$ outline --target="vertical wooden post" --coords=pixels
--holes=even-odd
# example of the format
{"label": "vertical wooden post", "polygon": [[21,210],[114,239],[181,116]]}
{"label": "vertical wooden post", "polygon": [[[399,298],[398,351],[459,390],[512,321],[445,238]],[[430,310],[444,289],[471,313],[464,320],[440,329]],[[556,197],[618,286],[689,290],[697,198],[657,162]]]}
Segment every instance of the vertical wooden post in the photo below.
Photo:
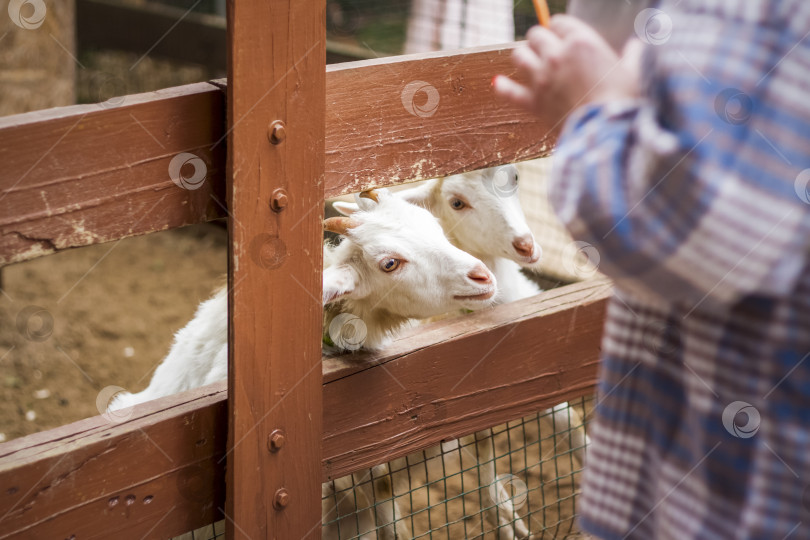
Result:
{"label": "vertical wooden post", "polygon": [[285,539],[320,538],[321,426],[322,421],[321,304],[322,233],[325,115],[325,0],[231,0],[228,4],[229,83],[228,88],[228,163],[230,223],[229,296],[231,315],[229,331],[229,427],[226,518],[228,538],[270,538]]}

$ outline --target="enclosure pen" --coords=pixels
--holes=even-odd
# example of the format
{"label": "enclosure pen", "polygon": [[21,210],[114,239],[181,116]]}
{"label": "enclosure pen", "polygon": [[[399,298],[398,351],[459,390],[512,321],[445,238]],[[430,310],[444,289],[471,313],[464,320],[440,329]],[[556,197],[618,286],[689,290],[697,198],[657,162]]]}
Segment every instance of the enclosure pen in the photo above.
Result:
{"label": "enclosure pen", "polygon": [[[570,457],[570,448],[547,461],[542,433],[516,446],[509,434],[538,422],[538,412],[568,400],[588,411],[594,387],[609,281],[599,278],[549,290],[535,297],[425,326],[376,355],[364,352],[321,358],[321,251],[323,198],[545,156],[553,147],[552,128],[523,112],[495,101],[489,84],[493,73],[515,75],[509,58],[514,44],[346,63],[325,67],[324,2],[234,0],[228,3],[229,79],[128,96],[111,104],[71,106],[0,118],[0,264],[19,262],[71,248],[169,229],[229,216],[229,380],[136,406],[124,419],[99,416],[0,444],[0,538],[167,538],[225,519],[225,538],[317,538],[321,536],[321,483],[405,457],[424,469],[424,486],[413,480],[410,492],[477,473],[465,456],[475,448],[459,448],[456,470],[425,449],[495,425],[496,471],[520,475]],[[477,498],[483,509],[489,487],[463,484],[451,500],[428,499],[426,531],[411,493],[409,522],[415,537],[459,528],[472,537],[485,527],[444,511],[446,523],[433,521],[443,507]],[[574,492],[531,480],[526,514],[573,502]],[[195,189],[182,189],[167,171],[180,153],[192,154],[206,175]],[[533,533],[566,534],[571,525],[544,518],[530,525]],[[162,148],[133,119],[166,137]]]}
{"label": "enclosure pen", "polygon": [[[497,494],[498,487],[481,481],[480,468],[485,464],[477,450],[478,441],[455,446],[445,444],[416,452],[391,464],[386,479],[396,485],[400,475],[406,479],[408,489],[404,492],[394,491],[394,498],[410,509],[402,518],[414,538],[498,538],[498,529],[504,527],[487,522],[485,514],[490,510],[503,513],[497,504],[500,496],[512,496],[520,508],[519,517],[529,524],[536,538],[563,538],[576,531],[574,525],[576,488],[582,472],[582,464],[575,456],[580,448],[572,444],[566,429],[548,433],[541,429],[541,422],[552,418],[549,411],[528,416],[494,428],[486,443],[493,446],[492,457],[498,477],[508,492]],[[359,514],[387,501],[359,501],[354,490],[344,487],[325,497],[335,509],[324,516],[325,529],[339,532],[324,538],[357,538],[381,530],[380,524],[362,522]],[[592,399],[574,400],[573,406],[590,411]],[[375,471],[374,478],[365,475],[360,483],[370,483],[379,479]]]}

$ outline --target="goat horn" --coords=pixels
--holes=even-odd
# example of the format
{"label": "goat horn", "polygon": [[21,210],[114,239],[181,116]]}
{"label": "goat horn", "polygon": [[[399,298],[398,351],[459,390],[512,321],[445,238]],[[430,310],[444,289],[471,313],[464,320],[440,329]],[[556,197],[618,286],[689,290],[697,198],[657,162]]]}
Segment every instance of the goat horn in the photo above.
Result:
{"label": "goat horn", "polygon": [[379,203],[379,196],[378,192],[373,189],[369,189],[371,190],[365,190],[360,193],[360,197],[370,199],[378,203]]}
{"label": "goat horn", "polygon": [[350,217],[334,217],[323,220],[323,227],[325,231],[329,231],[338,234],[343,235],[347,234],[347,231],[358,226],[359,222]]}

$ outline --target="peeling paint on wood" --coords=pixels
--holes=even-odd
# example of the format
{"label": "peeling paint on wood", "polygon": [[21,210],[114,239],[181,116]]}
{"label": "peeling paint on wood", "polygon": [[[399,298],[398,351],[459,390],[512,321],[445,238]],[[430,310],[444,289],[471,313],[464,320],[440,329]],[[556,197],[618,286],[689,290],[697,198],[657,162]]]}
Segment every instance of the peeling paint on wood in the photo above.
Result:
{"label": "peeling paint on wood", "polygon": [[[0,265],[17,262],[63,249],[207,221],[225,215],[225,81],[213,81],[125,97],[119,107],[105,108],[100,105],[78,105],[0,118],[0,162],[5,166],[0,180]],[[497,102],[488,83],[494,73],[513,74],[510,58],[513,45],[452,52],[432,53],[340,64],[327,67],[326,167],[323,179],[326,197],[549,155],[555,135],[528,114]],[[172,158],[183,152],[195,154],[207,165],[207,178],[198,190],[181,189],[172,182],[167,171]],[[413,81],[425,81],[438,92],[439,102],[433,115],[420,117],[408,111],[402,103],[403,90]],[[77,234],[70,224],[83,220],[87,234]],[[463,93],[455,90],[463,78]]]}
{"label": "peeling paint on wood", "polygon": [[[216,88],[206,82],[174,89],[127,97],[120,107],[107,109],[97,105],[82,105],[29,113],[0,119],[0,162],[5,165],[0,181],[0,265],[29,259],[72,247],[116,240],[130,236],[206,221],[223,215],[225,146],[211,147],[224,130],[224,98]],[[173,158],[183,152],[196,155],[205,163],[206,178],[197,189],[184,189],[171,180],[169,169]]]}

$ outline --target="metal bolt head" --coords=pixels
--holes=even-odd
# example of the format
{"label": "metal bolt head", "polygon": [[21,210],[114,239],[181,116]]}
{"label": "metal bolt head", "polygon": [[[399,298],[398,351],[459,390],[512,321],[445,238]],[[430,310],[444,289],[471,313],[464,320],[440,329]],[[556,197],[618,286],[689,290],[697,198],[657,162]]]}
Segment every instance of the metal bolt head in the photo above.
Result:
{"label": "metal bolt head", "polygon": [[279,188],[274,191],[272,195],[270,204],[273,211],[278,212],[282,210],[288,205],[289,201],[287,193],[284,189]]}
{"label": "metal bolt head", "polygon": [[274,429],[268,437],[268,449],[272,452],[276,452],[280,450],[285,445],[286,441],[286,435],[283,429]]}
{"label": "metal bolt head", "polygon": [[286,488],[281,488],[276,491],[274,498],[273,505],[276,510],[281,510],[288,506],[291,500],[291,496]]}
{"label": "metal bolt head", "polygon": [[275,145],[279,144],[286,139],[286,127],[283,121],[277,120],[271,123],[268,130],[268,136],[271,143]]}

